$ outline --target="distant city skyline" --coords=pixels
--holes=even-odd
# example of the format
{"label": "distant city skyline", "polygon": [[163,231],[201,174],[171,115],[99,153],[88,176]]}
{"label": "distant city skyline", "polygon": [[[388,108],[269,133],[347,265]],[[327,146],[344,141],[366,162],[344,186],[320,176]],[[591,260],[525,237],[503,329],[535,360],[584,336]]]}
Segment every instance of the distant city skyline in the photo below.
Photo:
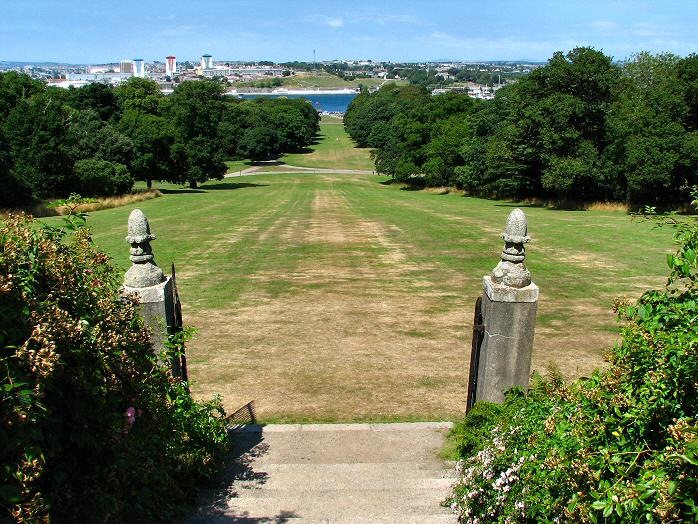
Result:
{"label": "distant city skyline", "polygon": [[698,2],[691,0],[660,2],[647,0],[587,1],[557,0],[467,2],[467,0],[422,2],[412,0],[380,1],[355,0],[350,7],[345,3],[298,0],[294,2],[267,1],[258,3],[218,0],[181,3],[158,0],[148,2],[125,0],[117,4],[105,1],[6,0],[0,4],[0,61],[84,63],[108,63],[136,57],[164,62],[166,56],[175,55],[178,61],[197,60],[207,52],[217,60],[313,61],[313,48],[319,61],[338,59],[370,59],[378,61],[430,61],[442,59],[469,61],[512,60],[546,61],[556,50],[567,51],[578,46],[593,46],[620,61],[637,51],[668,52],[685,55],[698,51],[698,37],[694,27],[698,17]]}

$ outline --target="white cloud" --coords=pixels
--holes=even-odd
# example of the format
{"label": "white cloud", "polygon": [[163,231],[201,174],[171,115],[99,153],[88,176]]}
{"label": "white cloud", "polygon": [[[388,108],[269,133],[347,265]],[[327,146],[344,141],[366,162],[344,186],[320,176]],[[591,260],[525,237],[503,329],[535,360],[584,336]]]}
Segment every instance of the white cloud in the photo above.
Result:
{"label": "white cloud", "polygon": [[415,25],[419,25],[422,23],[421,19],[415,16],[409,15],[383,14],[369,14],[351,18],[348,22],[352,24],[365,23],[374,23],[380,25],[394,24]]}
{"label": "white cloud", "polygon": [[302,17],[303,21],[310,23],[320,24],[335,28],[344,27],[344,20],[339,17],[332,17],[320,15],[310,15]]}
{"label": "white cloud", "polygon": [[346,25],[367,24],[381,25],[381,26],[393,24],[408,25],[422,25],[421,19],[415,16],[407,15],[371,13],[358,16],[343,17],[337,16],[313,15],[308,15],[301,18],[306,22],[320,24],[335,28],[342,27]]}
{"label": "white cloud", "polygon": [[337,28],[340,27],[344,26],[344,22],[343,19],[339,18],[329,18],[325,20],[326,25]]}

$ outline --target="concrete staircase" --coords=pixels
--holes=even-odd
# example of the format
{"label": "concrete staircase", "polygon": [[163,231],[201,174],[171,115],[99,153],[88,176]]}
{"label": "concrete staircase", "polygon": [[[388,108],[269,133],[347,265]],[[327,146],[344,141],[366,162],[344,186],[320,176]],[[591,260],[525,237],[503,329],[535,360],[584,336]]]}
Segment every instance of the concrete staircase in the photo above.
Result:
{"label": "concrete staircase", "polygon": [[252,426],[236,432],[236,460],[227,468],[220,486],[202,494],[198,510],[186,521],[192,524],[211,523],[267,523],[438,524],[455,523],[457,518],[439,504],[448,496],[454,479],[453,467],[443,463],[437,456],[451,423],[408,423],[404,424],[341,424]]}

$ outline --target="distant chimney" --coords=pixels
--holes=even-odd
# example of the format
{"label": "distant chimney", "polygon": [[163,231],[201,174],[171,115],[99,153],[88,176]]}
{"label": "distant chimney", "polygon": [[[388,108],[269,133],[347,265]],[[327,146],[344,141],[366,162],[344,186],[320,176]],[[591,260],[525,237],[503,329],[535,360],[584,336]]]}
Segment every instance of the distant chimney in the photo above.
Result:
{"label": "distant chimney", "polygon": [[176,74],[177,70],[176,56],[166,56],[166,62],[165,73],[168,77],[172,78]]}

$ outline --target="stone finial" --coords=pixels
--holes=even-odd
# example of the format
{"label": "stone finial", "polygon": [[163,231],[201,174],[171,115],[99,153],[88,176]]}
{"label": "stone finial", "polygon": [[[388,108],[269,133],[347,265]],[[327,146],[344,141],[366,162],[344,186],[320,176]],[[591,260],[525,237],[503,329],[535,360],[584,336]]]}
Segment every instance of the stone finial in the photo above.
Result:
{"label": "stone finial", "polygon": [[517,288],[522,288],[528,286],[531,282],[531,276],[524,263],[525,255],[525,249],[524,244],[530,242],[530,238],[527,233],[527,219],[523,211],[517,208],[512,211],[508,217],[504,233],[502,235],[505,245],[501,255],[501,260],[498,265],[494,268],[492,277],[494,282]]}
{"label": "stone finial", "polygon": [[128,225],[128,234],[125,239],[131,246],[130,252],[131,268],[125,273],[124,285],[133,288],[145,288],[157,285],[165,281],[165,277],[162,271],[155,262],[150,242],[157,237],[150,232],[150,227],[147,218],[140,209],[134,209],[129,216]]}

